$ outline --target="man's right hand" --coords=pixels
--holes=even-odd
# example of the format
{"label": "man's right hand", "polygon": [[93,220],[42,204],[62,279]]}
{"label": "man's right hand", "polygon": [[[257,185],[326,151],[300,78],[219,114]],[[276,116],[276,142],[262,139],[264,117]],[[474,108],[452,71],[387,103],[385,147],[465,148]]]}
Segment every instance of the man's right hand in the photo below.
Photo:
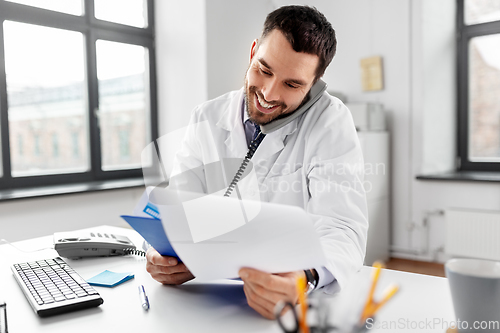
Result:
{"label": "man's right hand", "polygon": [[146,265],[146,269],[155,280],[163,284],[170,285],[179,285],[195,278],[183,263],[179,263],[177,258],[166,256],[162,256],[152,247],[147,250],[146,257],[147,261]]}

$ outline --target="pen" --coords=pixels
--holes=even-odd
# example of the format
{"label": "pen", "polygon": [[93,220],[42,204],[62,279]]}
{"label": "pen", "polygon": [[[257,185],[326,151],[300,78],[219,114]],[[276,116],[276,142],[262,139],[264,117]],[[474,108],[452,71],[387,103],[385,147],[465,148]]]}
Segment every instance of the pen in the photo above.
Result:
{"label": "pen", "polygon": [[141,303],[143,309],[147,311],[148,309],[149,311],[149,303],[148,298],[145,292],[144,286],[142,285],[140,285],[138,286]]}

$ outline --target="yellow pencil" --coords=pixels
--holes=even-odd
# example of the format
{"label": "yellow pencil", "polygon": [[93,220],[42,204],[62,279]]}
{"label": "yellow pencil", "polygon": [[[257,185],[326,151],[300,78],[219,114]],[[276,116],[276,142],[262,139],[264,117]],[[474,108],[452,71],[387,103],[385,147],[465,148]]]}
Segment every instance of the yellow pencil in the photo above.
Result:
{"label": "yellow pencil", "polygon": [[399,286],[397,285],[393,285],[389,287],[385,293],[384,298],[380,302],[375,305],[369,314],[369,317],[373,317],[378,310],[388,301],[399,291]]}
{"label": "yellow pencil", "polygon": [[368,297],[362,312],[360,320],[362,322],[368,318],[368,314],[372,311],[373,301],[373,297],[379,277],[381,272],[382,265],[383,264],[377,261],[372,265],[375,269],[372,280],[372,284],[369,292]]}
{"label": "yellow pencil", "polygon": [[299,321],[300,332],[305,333],[309,333],[309,328],[306,321],[307,316],[306,287],[306,281],[304,277],[298,277],[296,283],[299,300],[301,310]]}

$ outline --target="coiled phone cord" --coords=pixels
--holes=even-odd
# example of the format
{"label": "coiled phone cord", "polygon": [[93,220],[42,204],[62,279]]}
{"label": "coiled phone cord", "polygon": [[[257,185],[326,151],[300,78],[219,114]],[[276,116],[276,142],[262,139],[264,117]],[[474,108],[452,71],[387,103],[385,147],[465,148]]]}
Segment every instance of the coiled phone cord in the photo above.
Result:
{"label": "coiled phone cord", "polygon": [[123,255],[135,255],[144,257],[146,256],[146,252],[138,249],[136,248],[127,248],[123,250]]}
{"label": "coiled phone cord", "polygon": [[243,174],[247,166],[266,134],[262,133],[259,126],[255,134],[255,138],[250,142],[248,151],[238,170],[233,178],[224,195],[225,197],[229,197]]}

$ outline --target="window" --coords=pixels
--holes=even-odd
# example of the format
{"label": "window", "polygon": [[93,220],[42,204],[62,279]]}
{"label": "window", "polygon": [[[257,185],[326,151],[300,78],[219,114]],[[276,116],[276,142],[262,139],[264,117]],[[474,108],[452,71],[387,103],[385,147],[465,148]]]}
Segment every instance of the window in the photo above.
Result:
{"label": "window", "polygon": [[1,148],[0,189],[8,189],[142,177],[141,150],[158,136],[157,124],[153,21],[153,0],[0,0],[0,142]]}
{"label": "window", "polygon": [[[108,170],[141,167],[141,150],[149,142],[150,134],[146,130],[145,124],[148,120],[149,108],[147,104],[148,80],[145,70],[147,62],[148,53],[146,48],[128,44],[97,40],[97,71],[100,107],[99,108],[100,136],[102,143],[102,166],[104,170]],[[135,142],[136,146],[130,153],[134,153],[128,161],[119,158],[124,146],[123,142],[127,142],[127,153],[129,149],[128,141]],[[134,129],[130,133],[123,130],[124,127]],[[118,147],[113,137],[119,135]],[[124,137],[124,135],[133,135],[133,137]]]}
{"label": "window", "polygon": [[73,159],[78,159],[80,154],[79,143],[79,137],[78,133],[74,132],[71,134],[72,145]]}
{"label": "window", "polygon": [[129,134],[127,130],[121,130],[119,133],[120,150],[120,154],[122,159],[128,159],[129,157],[130,151],[129,153],[130,148],[129,143]]}
{"label": "window", "polygon": [[[143,28],[147,26],[147,8],[145,0],[94,0],[95,6],[95,17],[98,19],[118,23],[124,24],[136,27]],[[119,8],[119,10],[115,9]]]}
{"label": "window", "polygon": [[39,157],[41,152],[40,149],[40,136],[37,134],[35,134],[34,137],[34,154],[33,152],[34,157]]}
{"label": "window", "polygon": [[[85,132],[88,116],[86,96],[84,49],[84,36],[80,33],[5,20],[3,25],[4,29],[5,61],[10,141],[25,130],[37,131],[40,137],[37,142],[42,141],[52,142],[52,148],[56,147],[51,136],[56,136],[65,130],[65,122],[75,120],[79,122],[79,131]],[[46,149],[42,158],[26,160],[22,164],[19,156],[11,148],[11,173],[13,177],[52,174],[59,172],[86,172],[90,165],[89,150],[87,146],[86,158],[80,165],[63,160],[55,164],[51,157],[56,157],[53,149]],[[35,157],[43,153],[37,147]],[[88,133],[85,133],[86,138],[88,142]]]}
{"label": "window", "polygon": [[83,15],[83,0],[7,0],[12,2],[36,7],[51,10],[69,14],[78,15]]}
{"label": "window", "polygon": [[23,137],[22,135],[18,135],[18,153],[20,157],[22,157],[24,153],[24,144]]}
{"label": "window", "polygon": [[457,46],[458,58],[458,110],[459,114],[458,149],[461,170],[488,171],[500,171],[500,2],[496,0],[458,0],[457,23],[459,38]]}
{"label": "window", "polygon": [[52,154],[54,158],[58,158],[59,156],[59,142],[57,133],[53,133],[52,138]]}

